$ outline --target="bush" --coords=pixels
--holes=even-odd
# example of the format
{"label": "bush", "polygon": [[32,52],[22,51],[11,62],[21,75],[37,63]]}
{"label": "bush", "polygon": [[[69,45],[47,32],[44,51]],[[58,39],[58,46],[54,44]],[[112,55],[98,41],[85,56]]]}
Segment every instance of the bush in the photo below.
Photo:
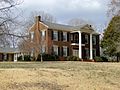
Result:
{"label": "bush", "polygon": [[101,56],[101,57],[103,61],[104,62],[108,62],[108,58],[103,56]]}
{"label": "bush", "polygon": [[107,57],[101,56],[102,57],[97,56],[94,58],[96,62],[108,62],[108,61]]}
{"label": "bush", "polygon": [[20,56],[16,59],[19,61],[23,61],[22,56]]}
{"label": "bush", "polygon": [[67,59],[67,61],[80,61],[80,58],[76,56],[68,56]]}
{"label": "bush", "polygon": [[102,58],[98,56],[97,56],[94,58],[96,62],[103,62]]}
{"label": "bush", "polygon": [[32,59],[33,58],[29,55],[24,55],[24,61],[31,61]]}
{"label": "bush", "polygon": [[[17,60],[19,61],[32,61],[34,58],[29,55],[24,55],[22,58],[22,55],[18,57]],[[23,59],[24,59],[25,60],[23,60]]]}
{"label": "bush", "polygon": [[[56,55],[44,54],[42,54],[42,57],[43,61],[57,61],[59,57]],[[41,61],[41,54],[39,54],[37,60],[37,61]]]}

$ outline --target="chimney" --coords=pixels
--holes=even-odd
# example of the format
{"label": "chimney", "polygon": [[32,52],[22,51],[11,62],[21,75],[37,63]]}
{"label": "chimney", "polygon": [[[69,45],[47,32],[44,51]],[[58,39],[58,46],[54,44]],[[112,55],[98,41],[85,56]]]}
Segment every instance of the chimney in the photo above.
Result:
{"label": "chimney", "polygon": [[41,21],[41,16],[36,16],[36,22]]}

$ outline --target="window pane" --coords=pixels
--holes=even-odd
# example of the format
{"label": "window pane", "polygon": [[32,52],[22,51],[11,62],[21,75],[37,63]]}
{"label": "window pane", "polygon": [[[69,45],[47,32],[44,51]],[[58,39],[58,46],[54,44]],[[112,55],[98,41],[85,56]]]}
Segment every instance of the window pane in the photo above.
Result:
{"label": "window pane", "polygon": [[58,46],[54,45],[53,48],[53,53],[56,55],[58,55]]}
{"label": "window pane", "polygon": [[67,47],[65,45],[63,48],[63,56],[65,56],[66,58],[67,54]]}
{"label": "window pane", "polygon": [[63,32],[63,41],[67,41],[67,32]]}
{"label": "window pane", "polygon": [[53,31],[53,40],[58,41],[58,32],[57,31]]}

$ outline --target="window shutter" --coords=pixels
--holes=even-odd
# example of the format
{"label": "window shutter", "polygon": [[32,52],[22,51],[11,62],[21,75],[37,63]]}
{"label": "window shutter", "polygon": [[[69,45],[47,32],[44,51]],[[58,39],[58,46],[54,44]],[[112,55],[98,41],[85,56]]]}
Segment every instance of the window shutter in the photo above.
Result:
{"label": "window shutter", "polygon": [[67,40],[69,43],[69,37],[70,35],[69,34],[71,33],[67,32]]}
{"label": "window shutter", "polygon": [[63,32],[61,32],[61,41],[63,41]]}
{"label": "window shutter", "polygon": [[51,38],[53,41],[53,31],[51,31]]}
{"label": "window shutter", "polygon": [[60,47],[58,47],[58,54],[60,57]]}
{"label": "window shutter", "polygon": [[61,47],[61,56],[63,56],[63,47]]}

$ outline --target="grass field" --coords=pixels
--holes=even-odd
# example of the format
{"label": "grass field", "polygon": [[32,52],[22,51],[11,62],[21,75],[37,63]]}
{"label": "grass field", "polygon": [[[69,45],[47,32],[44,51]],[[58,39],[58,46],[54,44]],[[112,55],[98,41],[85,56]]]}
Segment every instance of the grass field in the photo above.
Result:
{"label": "grass field", "polygon": [[16,63],[8,62],[1,62],[0,65],[0,90],[120,90],[120,63],[97,63],[93,62],[87,63],[89,62],[65,62],[61,61],[63,62],[42,62],[44,63],[36,62],[20,62]]}

